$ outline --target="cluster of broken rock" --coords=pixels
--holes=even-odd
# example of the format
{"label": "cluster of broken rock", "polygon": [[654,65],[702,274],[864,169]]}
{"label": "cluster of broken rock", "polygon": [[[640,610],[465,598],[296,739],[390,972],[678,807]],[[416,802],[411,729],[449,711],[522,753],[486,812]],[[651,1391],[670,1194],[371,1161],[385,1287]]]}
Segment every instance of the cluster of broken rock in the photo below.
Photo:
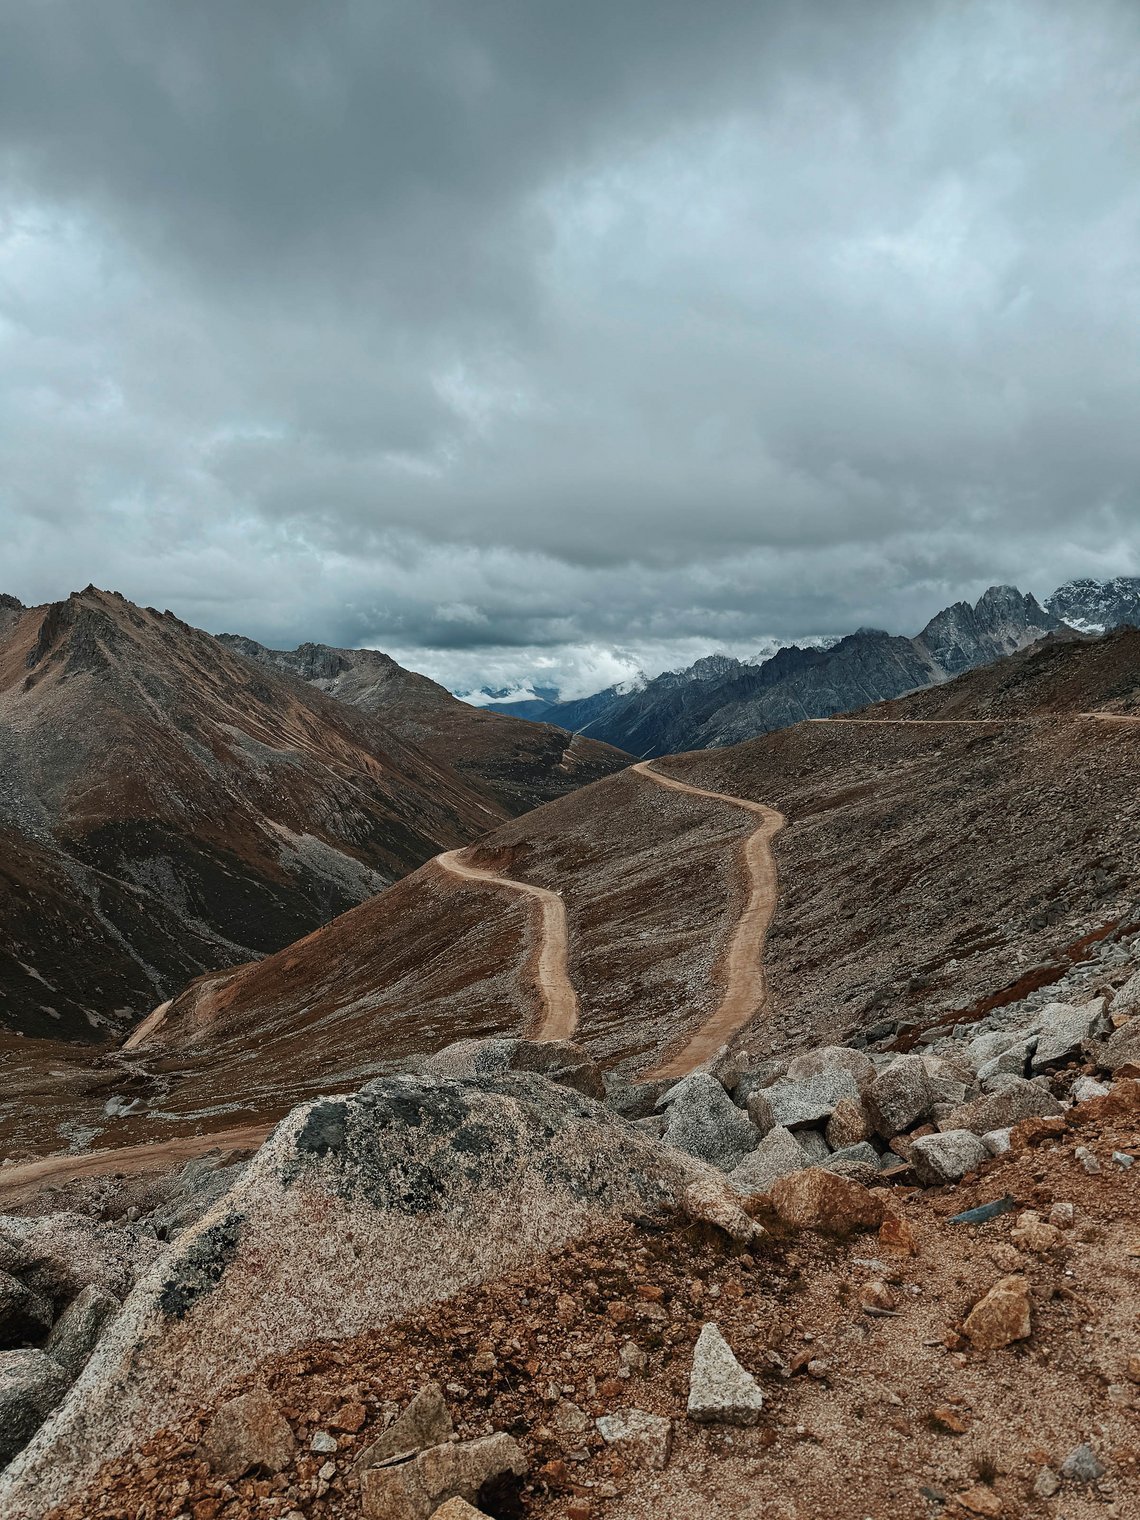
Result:
{"label": "cluster of broken rock", "polygon": [[938,1039],[929,1049],[903,1054],[835,1045],[751,1069],[727,1062],[717,1076],[697,1071],[656,1094],[655,1112],[637,1121],[669,1144],[722,1169],[741,1194],[767,1193],[778,1180],[807,1166],[820,1167],[869,1185],[901,1178],[931,1186],[957,1181],[1009,1146],[1012,1127],[1027,1119],[1062,1115],[1066,1106],[1104,1094],[1108,1088],[1097,1078],[1140,1066],[1140,976],[1137,972],[1111,999],[1098,995],[1081,1004],[1053,1002],[1039,1009],[1028,1024],[982,1028]]}
{"label": "cluster of broken rock", "polygon": [[[207,1186],[202,1219],[182,1205],[177,1239],[168,1245],[140,1220],[118,1229],[73,1215],[0,1220],[0,1363],[0,1462],[16,1457],[0,1482],[0,1504],[10,1516],[37,1516],[79,1492],[104,1459],[138,1445],[266,1358],[310,1340],[356,1334],[586,1233],[602,1220],[680,1211],[745,1243],[762,1237],[757,1197],[788,1227],[844,1234],[875,1227],[886,1250],[907,1227],[888,1204],[892,1180],[933,1185],[959,1180],[1016,1141],[1017,1126],[1063,1122],[1066,1109],[1109,1092],[1112,1079],[1140,1076],[1140,978],[1139,971],[1113,993],[1036,1008],[1027,1023],[992,1020],[906,1053],[832,1045],[786,1061],[723,1063],[669,1085],[610,1082],[576,1045],[509,1040],[465,1041],[347,1096],[295,1109],[223,1194]],[[401,1520],[460,1520],[495,1484],[518,1482],[527,1467],[520,1447],[508,1434],[458,1441],[437,1391],[427,1389],[356,1462],[364,1514]],[[221,1476],[286,1464],[295,1438],[263,1391],[224,1403],[203,1440],[203,1456]],[[711,1321],[693,1351],[688,1415],[698,1422],[755,1423],[761,1391]],[[963,1330],[979,1349],[1004,1345],[1030,1333],[1025,1279],[1006,1277],[976,1304]],[[597,1421],[602,1440],[635,1448],[645,1466],[663,1466],[669,1457],[671,1422],[630,1406]],[[1067,1222],[1025,1215],[1019,1230],[1057,1233]],[[385,1269],[360,1277],[361,1253]]]}

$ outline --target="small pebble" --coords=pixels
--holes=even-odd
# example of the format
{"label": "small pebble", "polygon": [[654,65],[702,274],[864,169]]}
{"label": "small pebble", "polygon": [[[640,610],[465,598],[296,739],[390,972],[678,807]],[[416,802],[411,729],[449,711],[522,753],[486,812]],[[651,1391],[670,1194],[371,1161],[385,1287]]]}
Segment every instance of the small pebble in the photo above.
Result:
{"label": "small pebble", "polygon": [[1081,1444],[1073,1449],[1066,1457],[1061,1467],[1062,1476],[1072,1482],[1082,1484],[1091,1484],[1103,1476],[1106,1470],[1088,1444]]}

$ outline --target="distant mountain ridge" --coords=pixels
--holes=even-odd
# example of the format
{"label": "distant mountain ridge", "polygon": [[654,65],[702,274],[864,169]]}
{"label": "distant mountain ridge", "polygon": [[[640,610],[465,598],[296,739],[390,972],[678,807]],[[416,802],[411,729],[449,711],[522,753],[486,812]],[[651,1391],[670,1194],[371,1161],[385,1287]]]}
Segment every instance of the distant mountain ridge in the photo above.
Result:
{"label": "distant mountain ridge", "polygon": [[1140,626],[1140,576],[1121,576],[1103,582],[1090,578],[1073,579],[1058,588],[1046,601],[1045,607],[1069,625],[1081,631],[1098,633],[1123,625]]}
{"label": "distant mountain ridge", "polygon": [[[993,586],[973,605],[962,600],[936,614],[914,639],[866,627],[833,643],[806,647],[792,644],[761,661],[742,661],[721,652],[703,657],[685,670],[661,674],[630,693],[614,688],[576,701],[549,704],[541,716],[642,757],[737,743],[812,717],[828,716],[938,683],[1018,650],[1063,627],[1062,619],[1013,586]],[[511,706],[517,716],[531,716]]]}
{"label": "distant mountain ridge", "polygon": [[594,739],[575,736],[566,726],[543,722],[541,713],[514,715],[539,719],[522,724],[496,711],[467,704],[424,675],[409,671],[380,650],[343,648],[308,642],[292,650],[274,650],[242,635],[220,634],[216,638],[221,645],[260,665],[291,674],[328,695],[380,720],[385,728],[487,791],[512,816],[554,799],[624,766],[630,757]]}

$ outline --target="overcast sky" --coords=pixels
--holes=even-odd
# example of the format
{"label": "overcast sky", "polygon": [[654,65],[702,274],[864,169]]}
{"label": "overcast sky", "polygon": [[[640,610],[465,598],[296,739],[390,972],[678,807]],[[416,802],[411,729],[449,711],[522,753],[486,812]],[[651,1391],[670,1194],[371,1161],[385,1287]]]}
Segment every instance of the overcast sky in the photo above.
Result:
{"label": "overcast sky", "polygon": [[360,0],[0,0],[0,588],[39,602],[94,581],[208,627],[290,644],[305,639],[376,645],[454,685],[540,676],[580,693],[628,670],[870,623],[912,633],[942,604],[1004,579],[1044,594],[1069,575],[1140,572],[1140,6],[1134,1],[749,0]]}

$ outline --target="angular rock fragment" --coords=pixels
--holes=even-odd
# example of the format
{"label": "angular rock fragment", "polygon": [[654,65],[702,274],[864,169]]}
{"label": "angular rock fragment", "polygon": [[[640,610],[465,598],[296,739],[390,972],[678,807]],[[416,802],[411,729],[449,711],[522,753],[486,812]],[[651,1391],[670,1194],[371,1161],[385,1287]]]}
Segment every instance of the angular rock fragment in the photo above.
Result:
{"label": "angular rock fragment", "polygon": [[1085,1043],[1093,1034],[1103,1013],[1104,999],[1098,998],[1089,1003],[1078,1007],[1062,1003],[1049,1004],[1039,1016],[1039,1032],[1036,1046],[1031,1059],[1031,1068],[1034,1073],[1042,1072],[1055,1065],[1061,1065],[1079,1058]]}
{"label": "angular rock fragment", "polygon": [[736,1107],[721,1084],[707,1073],[697,1072],[686,1078],[683,1087],[668,1108],[668,1124],[663,1138],[665,1143],[727,1171],[735,1167],[757,1144],[759,1136],[749,1117]]}
{"label": "angular rock fragment", "polygon": [[861,1086],[873,1080],[876,1074],[874,1063],[865,1053],[847,1046],[825,1046],[795,1058],[787,1067],[787,1076],[793,1079],[808,1078],[825,1071],[846,1070],[854,1079],[857,1085]]}
{"label": "angular rock fragment", "polygon": [[454,1427],[441,1387],[433,1381],[421,1389],[388,1429],[360,1453],[354,1465],[358,1469],[376,1466],[394,1457],[442,1444],[452,1436]]}
{"label": "angular rock fragment", "polygon": [[1134,1017],[1116,1030],[1099,1049],[1095,1058],[1098,1064],[1110,1072],[1114,1072],[1127,1065],[1140,1064],[1140,1017]]}
{"label": "angular rock fragment", "polygon": [[800,1170],[805,1166],[805,1153],[790,1131],[779,1125],[770,1131],[748,1155],[729,1174],[729,1182],[743,1194],[766,1194],[779,1178]]}
{"label": "angular rock fragment", "polygon": [[926,1185],[936,1185],[956,1182],[988,1160],[990,1154],[982,1139],[968,1129],[957,1129],[922,1137],[915,1140],[912,1147],[912,1163],[919,1178]]}
{"label": "angular rock fragment", "polygon": [[876,1131],[886,1140],[926,1118],[934,1099],[930,1081],[921,1056],[904,1055],[898,1058],[865,1089],[864,1100]]}
{"label": "angular rock fragment", "polygon": [[1013,1275],[1000,1279],[982,1299],[977,1302],[964,1322],[963,1329],[976,1349],[985,1351],[1001,1348],[1017,1340],[1028,1338],[1031,1333],[1031,1316],[1027,1282],[1024,1277]]}
{"label": "angular rock fragment", "polygon": [[1079,1445],[1069,1452],[1061,1465],[1061,1475],[1070,1482],[1082,1485],[1092,1484],[1104,1476],[1106,1469],[1088,1443]]}
{"label": "angular rock fragment", "polygon": [[862,1101],[842,1097],[836,1104],[824,1130],[827,1143],[835,1152],[868,1140],[873,1132],[873,1127]]}
{"label": "angular rock fragment", "polygon": [[861,1184],[820,1168],[803,1170],[779,1179],[771,1189],[772,1201],[780,1220],[794,1228],[816,1230],[841,1237],[860,1230],[877,1228],[883,1219],[883,1204]]}
{"label": "angular rock fragment", "polygon": [[682,1205],[687,1215],[696,1222],[705,1223],[721,1230],[731,1238],[745,1245],[764,1232],[740,1206],[738,1199],[727,1180],[721,1181],[715,1177],[699,1179],[687,1187],[682,1198]]}
{"label": "angular rock fragment", "polygon": [[291,1428],[265,1390],[257,1387],[249,1393],[227,1401],[220,1406],[203,1433],[200,1451],[213,1472],[233,1480],[252,1470],[274,1474],[283,1470],[292,1458],[295,1442]]}
{"label": "angular rock fragment", "polygon": [[1008,1126],[1003,1128],[990,1131],[982,1135],[982,1141],[990,1155],[996,1156],[1008,1152],[1011,1147],[1011,1141],[1012,1127]]}
{"label": "angular rock fragment", "polygon": [[526,1475],[526,1458],[514,1439],[502,1432],[467,1442],[451,1442],[426,1449],[403,1463],[365,1469],[360,1476],[361,1510],[365,1520],[426,1520],[449,1499],[459,1498],[477,1506],[481,1489],[492,1484],[507,1484]]}
{"label": "angular rock fragment", "polygon": [[1033,1117],[1050,1117],[1064,1113],[1061,1105],[1043,1086],[1024,1079],[1012,1078],[1002,1091],[978,1098],[954,1110],[940,1125],[942,1130],[967,1129],[980,1136],[990,1132],[1015,1125],[1022,1120]]}
{"label": "angular rock fragment", "polygon": [[698,1423],[757,1424],[764,1398],[754,1378],[741,1366],[716,1324],[710,1322],[703,1326],[694,1351],[687,1411],[688,1417]]}
{"label": "angular rock fragment", "polygon": [[830,1068],[798,1080],[787,1078],[752,1094],[748,1101],[748,1110],[758,1129],[765,1134],[778,1125],[793,1131],[817,1126],[831,1117],[838,1102],[844,1099],[859,1102],[859,1091],[853,1076],[845,1068]]}
{"label": "angular rock fragment", "polygon": [[597,1419],[596,1426],[607,1445],[619,1445],[635,1465],[663,1471],[668,1462],[672,1445],[673,1429],[671,1420],[636,1408],[625,1408]]}
{"label": "angular rock fragment", "polygon": [[516,1038],[463,1039],[443,1048],[428,1058],[425,1068],[440,1077],[469,1078],[516,1072],[536,1073],[594,1099],[604,1099],[606,1095],[605,1082],[600,1069],[585,1049],[571,1041],[532,1041]]}

